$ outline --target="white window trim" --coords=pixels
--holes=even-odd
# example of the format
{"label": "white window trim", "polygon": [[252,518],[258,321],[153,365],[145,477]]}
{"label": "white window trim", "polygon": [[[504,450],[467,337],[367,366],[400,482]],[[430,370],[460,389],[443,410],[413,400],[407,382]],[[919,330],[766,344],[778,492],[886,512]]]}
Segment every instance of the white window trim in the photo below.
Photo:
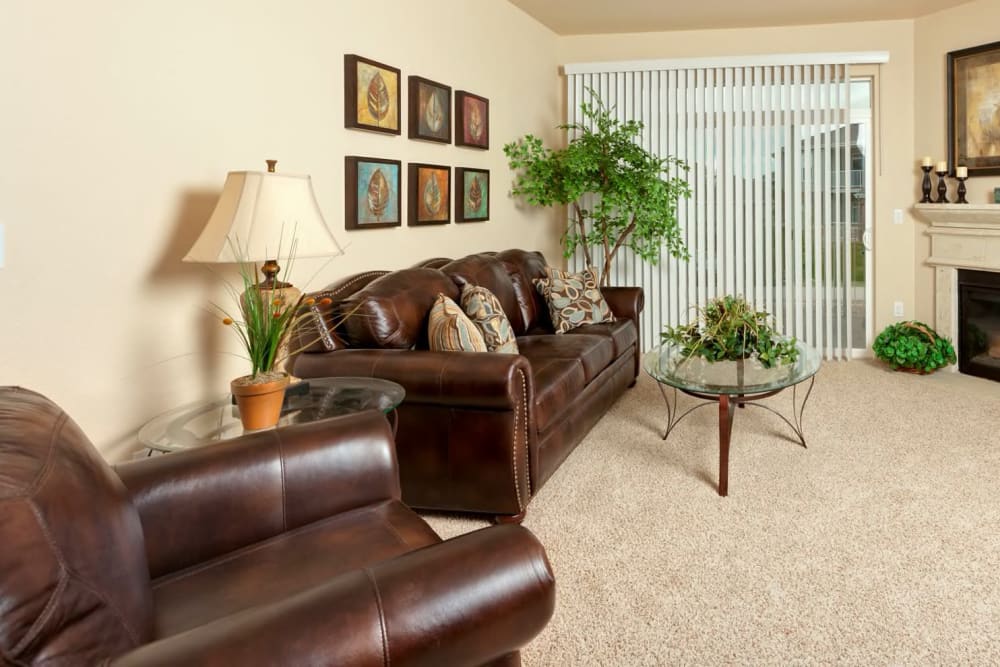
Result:
{"label": "white window trim", "polygon": [[889,51],[868,51],[866,52],[838,52],[820,53],[774,54],[647,60],[574,63],[563,65],[563,73],[567,75],[578,74],[590,74],[644,71],[662,71],[691,69],[762,66],[799,65],[881,64],[889,62]]}

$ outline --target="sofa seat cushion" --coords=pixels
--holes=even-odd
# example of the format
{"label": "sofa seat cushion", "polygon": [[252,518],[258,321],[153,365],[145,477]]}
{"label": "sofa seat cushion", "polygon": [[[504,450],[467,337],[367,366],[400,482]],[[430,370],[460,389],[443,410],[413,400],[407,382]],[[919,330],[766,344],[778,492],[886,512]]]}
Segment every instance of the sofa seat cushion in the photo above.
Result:
{"label": "sofa seat cushion", "polygon": [[583,365],[574,359],[560,359],[551,358],[532,361],[532,375],[534,390],[535,425],[539,433],[543,433],[553,424],[557,422],[563,413],[574,403],[586,385]]}
{"label": "sofa seat cushion", "polygon": [[156,639],[174,635],[237,612],[312,589],[340,574],[395,557],[421,547],[440,542],[440,538],[414,513],[399,501],[389,501],[355,510],[313,523],[271,539],[155,580],[153,586]]}
{"label": "sofa seat cushion", "polygon": [[519,352],[533,364],[550,359],[564,359],[577,360],[583,368],[585,383],[589,383],[601,373],[616,357],[614,344],[611,338],[603,335],[589,335],[581,334],[570,336],[550,335],[524,336],[517,339]]}
{"label": "sofa seat cushion", "polygon": [[616,358],[629,351],[637,344],[637,334],[635,326],[631,320],[624,319],[611,322],[584,325],[568,332],[567,335],[597,335],[610,338],[614,345],[614,354]]}

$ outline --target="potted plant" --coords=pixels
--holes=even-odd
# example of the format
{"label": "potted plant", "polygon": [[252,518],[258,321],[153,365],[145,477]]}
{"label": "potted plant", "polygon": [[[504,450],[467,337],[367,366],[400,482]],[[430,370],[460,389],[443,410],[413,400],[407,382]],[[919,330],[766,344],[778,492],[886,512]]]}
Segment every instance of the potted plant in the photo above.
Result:
{"label": "potted plant", "polygon": [[[563,236],[564,254],[569,258],[580,247],[588,265],[595,268],[602,286],[608,285],[613,261],[620,248],[628,247],[645,260],[655,264],[663,247],[675,258],[689,259],[681,237],[677,217],[678,199],[690,197],[690,188],[683,178],[666,176],[672,169],[688,170],[687,164],[674,157],[661,158],[644,149],[637,141],[644,126],[640,121],[618,121],[598,98],[596,104],[582,103],[580,108],[586,121],[558,126],[576,133],[564,149],[546,149],[540,139],[530,134],[503,147],[511,168],[517,172],[512,190],[513,196],[523,196],[530,204],[541,206],[569,205],[573,218]],[[602,250],[601,267],[596,266],[590,252],[594,245]]]}
{"label": "potted plant", "polygon": [[[314,298],[300,295],[290,301],[282,292],[262,283],[255,263],[239,262],[243,291],[240,295],[233,286],[227,285],[238,303],[241,317],[237,317],[221,308],[223,324],[229,326],[236,332],[251,366],[251,373],[231,380],[231,390],[236,400],[244,428],[248,430],[256,430],[276,425],[280,417],[285,391],[290,379],[283,367],[284,361],[305,348],[290,350],[290,344],[297,329],[313,317],[309,308],[317,304]],[[330,299],[324,299],[317,303],[322,306],[330,304]]]}
{"label": "potted plant", "polygon": [[755,310],[744,298],[737,296],[724,296],[709,301],[692,322],[674,327],[667,327],[661,334],[661,340],[679,346],[686,357],[699,356],[709,361],[740,360],[755,358],[765,369],[796,362],[799,354],[795,338],[786,338],[778,334],[770,324],[769,313]]}
{"label": "potted plant", "polygon": [[918,321],[904,321],[887,326],[876,338],[873,344],[873,352],[877,358],[887,363],[895,370],[926,374],[956,362],[956,354],[952,343],[947,339],[942,337],[926,324]]}

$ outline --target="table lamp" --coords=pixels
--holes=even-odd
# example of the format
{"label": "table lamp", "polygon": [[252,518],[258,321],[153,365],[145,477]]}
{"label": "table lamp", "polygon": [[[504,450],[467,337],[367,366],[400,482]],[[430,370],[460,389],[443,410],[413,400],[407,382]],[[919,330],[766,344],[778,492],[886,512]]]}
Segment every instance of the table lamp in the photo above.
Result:
{"label": "table lamp", "polygon": [[261,270],[265,278],[260,287],[272,291],[272,297],[286,304],[294,304],[302,293],[289,283],[278,281],[276,277],[280,269],[277,261],[292,258],[327,257],[342,254],[343,250],[326,224],[318,206],[309,175],[276,174],[276,160],[266,160],[267,172],[243,171],[229,171],[221,194],[213,212],[198,238],[182,260],[188,262],[222,263],[263,262]]}

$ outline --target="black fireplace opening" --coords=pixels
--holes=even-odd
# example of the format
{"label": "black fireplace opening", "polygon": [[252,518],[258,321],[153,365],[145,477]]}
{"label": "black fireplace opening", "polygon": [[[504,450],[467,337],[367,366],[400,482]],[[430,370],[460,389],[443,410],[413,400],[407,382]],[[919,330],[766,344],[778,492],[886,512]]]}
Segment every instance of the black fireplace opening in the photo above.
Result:
{"label": "black fireplace opening", "polygon": [[958,273],[958,355],[960,372],[1000,381],[1000,273],[960,269]]}

